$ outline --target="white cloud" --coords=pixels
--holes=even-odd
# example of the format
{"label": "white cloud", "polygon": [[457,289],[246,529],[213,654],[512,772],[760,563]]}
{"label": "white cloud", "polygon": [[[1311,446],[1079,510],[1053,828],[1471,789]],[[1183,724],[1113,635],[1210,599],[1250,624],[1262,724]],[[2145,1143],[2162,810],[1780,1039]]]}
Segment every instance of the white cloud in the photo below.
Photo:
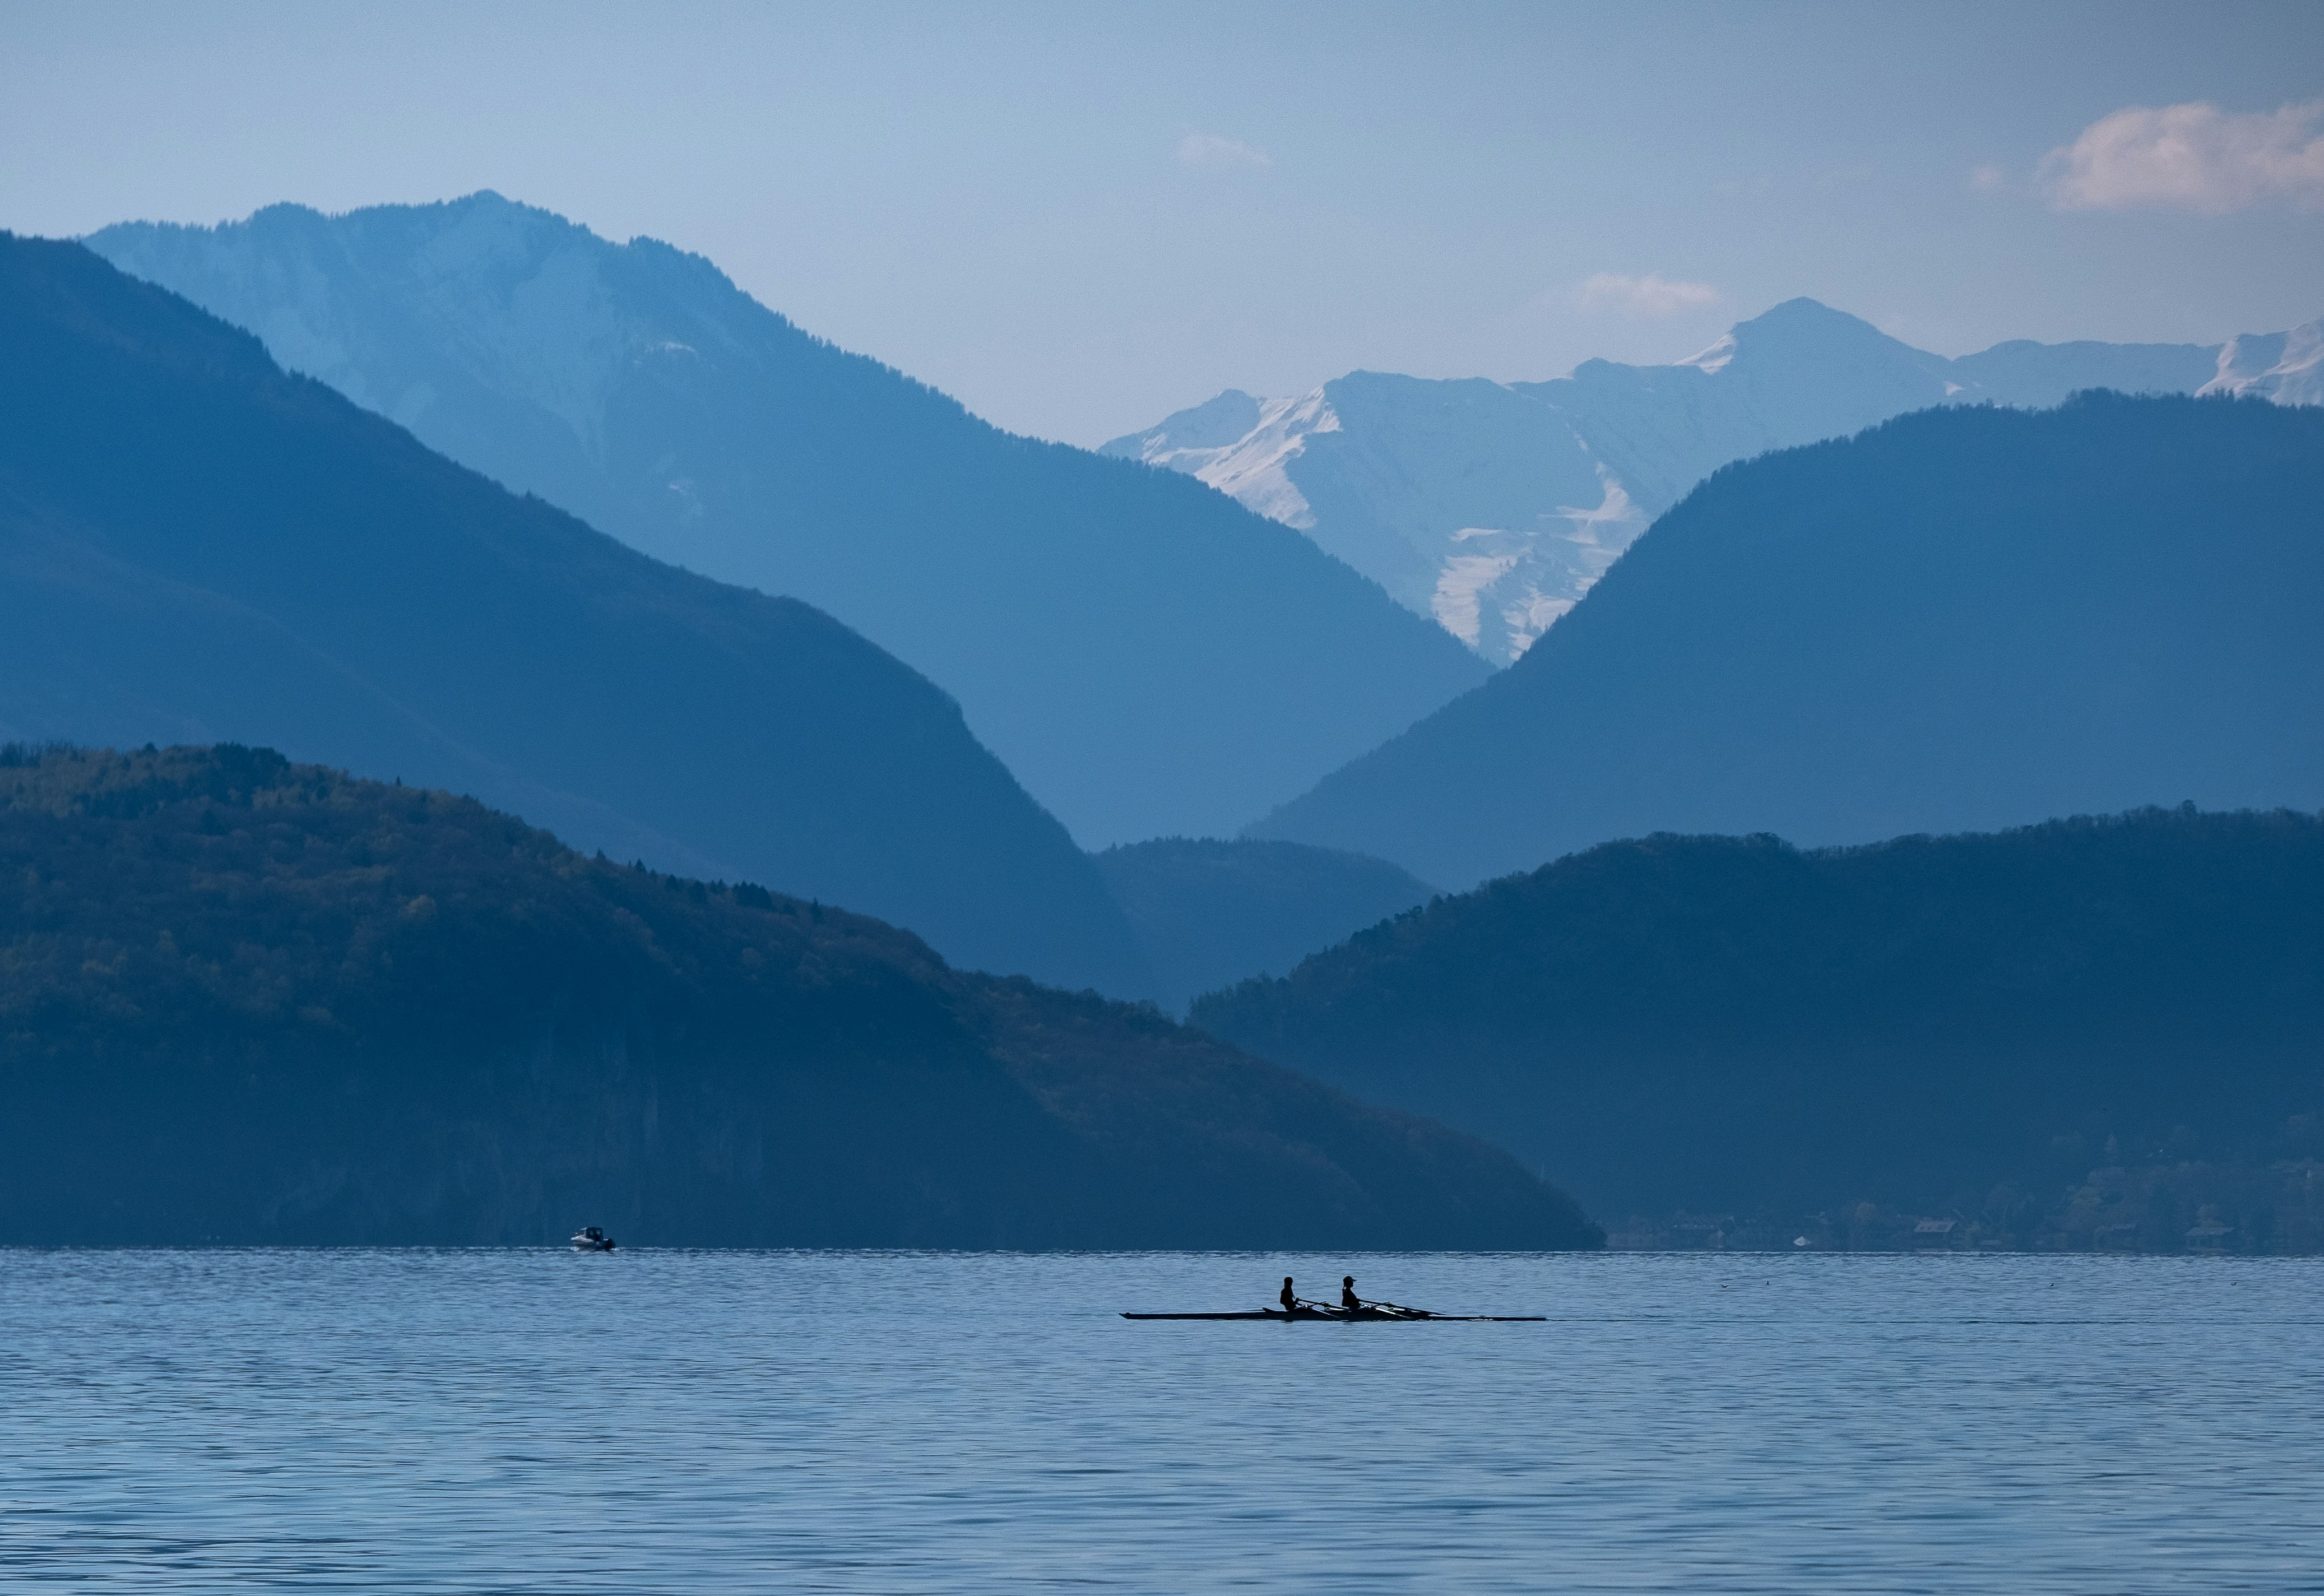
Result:
{"label": "white cloud", "polygon": [[2000,166],[1988,163],[1974,166],[1969,176],[1969,186],[1977,191],[1989,193],[2001,191],[2008,186],[2007,173]]}
{"label": "white cloud", "polygon": [[2283,201],[2303,208],[2324,206],[2324,100],[2264,113],[2232,114],[2203,102],[2119,110],[2089,125],[2071,145],[2052,151],[2042,170],[2054,204],[2061,209],[2164,208],[2219,216],[2271,201]]}
{"label": "white cloud", "polygon": [[1219,166],[1242,166],[1264,168],[1272,165],[1271,158],[1265,151],[1236,140],[1209,134],[1189,132],[1179,141],[1176,157],[1182,164],[1191,167]]}
{"label": "white cloud", "polygon": [[1705,283],[1668,281],[1652,273],[1641,277],[1600,272],[1582,283],[1578,298],[1586,309],[1611,309],[1632,317],[1662,318],[1713,306],[1720,300],[1717,290]]}

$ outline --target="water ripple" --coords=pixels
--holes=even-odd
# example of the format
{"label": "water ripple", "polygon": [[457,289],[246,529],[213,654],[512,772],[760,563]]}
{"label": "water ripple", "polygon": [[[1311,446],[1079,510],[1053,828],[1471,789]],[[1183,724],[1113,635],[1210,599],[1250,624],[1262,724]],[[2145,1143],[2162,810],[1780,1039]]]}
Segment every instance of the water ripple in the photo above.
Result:
{"label": "water ripple", "polygon": [[[225,1250],[0,1253],[0,1573],[13,1587],[151,1591],[1204,1591],[1946,1592],[2323,1591],[2324,1261],[2002,1257],[1062,1255]],[[1289,1271],[1317,1294],[1351,1267],[1368,1289],[1455,1311],[1544,1312],[1546,1324],[1129,1324],[1115,1310],[1249,1305]]]}

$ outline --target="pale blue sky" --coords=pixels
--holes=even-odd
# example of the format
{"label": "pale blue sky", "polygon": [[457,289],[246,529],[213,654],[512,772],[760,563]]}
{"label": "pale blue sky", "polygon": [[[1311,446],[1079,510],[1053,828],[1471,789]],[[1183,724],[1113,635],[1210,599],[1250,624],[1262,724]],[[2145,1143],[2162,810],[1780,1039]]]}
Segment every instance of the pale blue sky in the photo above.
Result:
{"label": "pale blue sky", "polygon": [[[217,221],[285,198],[336,209],[495,189],[622,238],[642,232],[708,254],[750,291],[817,333],[894,363],[1011,429],[1093,444],[1229,386],[1284,394],[1358,366],[1434,375],[1554,376],[1583,358],[1676,359],[1781,299],[1808,293],[1947,355],[2010,337],[2213,340],[2324,315],[2323,5],[1265,5],[894,6],[0,4],[0,227],[73,235],[123,218]],[[2045,159],[2114,113],[2203,102],[2219,111],[2108,124],[2085,145],[2086,168]]]}

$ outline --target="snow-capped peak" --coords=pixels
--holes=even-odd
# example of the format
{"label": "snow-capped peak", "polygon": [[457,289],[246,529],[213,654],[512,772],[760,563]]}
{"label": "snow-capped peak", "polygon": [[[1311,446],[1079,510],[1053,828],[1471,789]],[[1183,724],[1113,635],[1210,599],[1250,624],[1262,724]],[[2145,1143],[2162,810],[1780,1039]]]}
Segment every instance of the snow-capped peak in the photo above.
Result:
{"label": "snow-capped peak", "polygon": [[1849,434],[1906,411],[1944,403],[2055,404],[2078,389],[2255,393],[2282,403],[2324,403],[2324,322],[2274,335],[2247,335],[2225,346],[2006,343],[1956,360],[1915,348],[1846,313],[1802,297],[1772,307],[1688,359],[1656,367],[1586,361],[1567,378],[1515,384],[1354,374],[1294,399],[1259,401],[1234,390],[1106,449],[1185,472],[1302,531],[1491,660],[1511,662],[1576,603],[1646,525],[1719,466],[1766,451]]}
{"label": "snow-capped peak", "polygon": [[2199,391],[2201,394],[2233,393],[2264,397],[2283,404],[2324,404],[2324,318],[2280,334],[2236,336],[2220,348],[2215,377]]}

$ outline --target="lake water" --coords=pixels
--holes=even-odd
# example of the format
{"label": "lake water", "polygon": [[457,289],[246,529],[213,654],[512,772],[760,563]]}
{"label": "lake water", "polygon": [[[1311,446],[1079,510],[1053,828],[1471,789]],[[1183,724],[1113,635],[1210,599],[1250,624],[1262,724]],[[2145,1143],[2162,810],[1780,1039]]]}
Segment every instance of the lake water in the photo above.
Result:
{"label": "lake water", "polygon": [[[2068,1257],[1066,1255],[228,1251],[0,1253],[0,1585],[148,1591],[1309,1591],[2066,1592],[2324,1591],[2324,1260]],[[1287,1271],[1319,1296],[1351,1267],[1366,1292],[1450,1311],[1547,1314],[1536,1324],[1130,1324],[1115,1310],[1255,1307]]]}

